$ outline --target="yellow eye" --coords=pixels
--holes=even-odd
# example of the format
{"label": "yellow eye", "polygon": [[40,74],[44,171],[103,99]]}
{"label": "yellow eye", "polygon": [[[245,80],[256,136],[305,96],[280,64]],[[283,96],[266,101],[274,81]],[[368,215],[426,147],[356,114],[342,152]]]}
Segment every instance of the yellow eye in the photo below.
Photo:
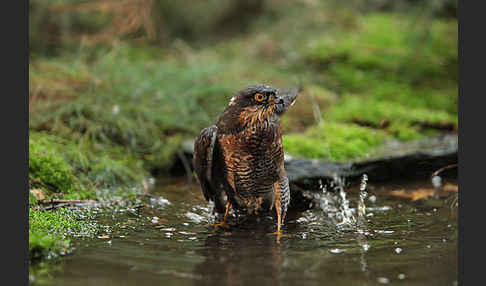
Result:
{"label": "yellow eye", "polygon": [[256,93],[255,96],[255,100],[260,102],[264,100],[265,98],[265,96],[264,95],[260,93]]}

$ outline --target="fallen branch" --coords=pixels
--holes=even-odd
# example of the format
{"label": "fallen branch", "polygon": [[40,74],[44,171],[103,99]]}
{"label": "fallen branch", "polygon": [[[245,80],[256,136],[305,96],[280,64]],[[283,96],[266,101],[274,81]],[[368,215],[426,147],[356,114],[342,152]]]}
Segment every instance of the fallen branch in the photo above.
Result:
{"label": "fallen branch", "polygon": [[56,199],[53,199],[49,200],[44,200],[39,202],[39,203],[44,204],[53,204],[51,203],[58,204],[64,203],[69,204],[86,203],[94,203],[98,201],[94,200],[70,200]]}
{"label": "fallen branch", "polygon": [[452,164],[447,166],[446,166],[442,168],[441,168],[433,173],[431,176],[431,177],[435,177],[436,176],[443,171],[449,169],[457,167],[457,164]]}
{"label": "fallen branch", "polygon": [[49,200],[42,200],[38,201],[38,204],[44,206],[48,205],[47,207],[43,207],[39,206],[33,207],[34,210],[42,210],[42,211],[46,210],[50,210],[64,207],[75,206],[78,204],[90,203],[94,203],[98,201],[94,200],[70,200],[56,199],[53,199]]}

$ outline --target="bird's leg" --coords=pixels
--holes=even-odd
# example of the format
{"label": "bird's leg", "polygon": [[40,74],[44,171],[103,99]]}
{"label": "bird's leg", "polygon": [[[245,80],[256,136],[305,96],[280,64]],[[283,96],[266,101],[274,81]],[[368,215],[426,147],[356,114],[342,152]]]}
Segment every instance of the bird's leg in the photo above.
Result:
{"label": "bird's leg", "polygon": [[284,235],[281,230],[282,219],[281,208],[280,197],[278,196],[275,203],[277,218],[277,231],[272,234],[277,234],[277,243],[280,243],[280,238],[287,235]]}
{"label": "bird's leg", "polygon": [[278,197],[275,204],[277,217],[277,234],[282,234],[281,231],[281,217],[282,219],[281,212],[281,208],[280,197]]}
{"label": "bird's leg", "polygon": [[227,220],[228,214],[229,216],[229,211],[231,204],[230,202],[227,202],[226,207],[225,214],[222,222],[218,223],[213,225],[213,227],[228,227]]}
{"label": "bird's leg", "polygon": [[275,189],[275,206],[277,217],[277,231],[272,234],[277,234],[277,240],[278,244],[280,242],[280,238],[284,236],[288,236],[289,235],[284,235],[282,231],[281,232],[282,218],[281,198],[280,195],[280,186],[277,181],[274,187]]}

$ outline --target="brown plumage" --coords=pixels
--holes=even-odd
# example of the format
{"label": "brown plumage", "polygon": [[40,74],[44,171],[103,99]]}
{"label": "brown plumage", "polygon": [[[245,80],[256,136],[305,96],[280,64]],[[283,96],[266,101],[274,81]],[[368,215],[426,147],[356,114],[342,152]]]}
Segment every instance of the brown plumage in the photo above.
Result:
{"label": "brown plumage", "polygon": [[194,143],[194,168],[203,193],[206,199],[214,202],[216,212],[225,214],[223,225],[226,224],[226,220],[230,206],[240,212],[251,213],[267,212],[275,209],[277,217],[277,230],[280,234],[281,224],[285,216],[290,199],[290,191],[288,181],[284,167],[284,154],[282,144],[282,135],[280,117],[294,102],[299,90],[280,91],[269,86],[260,84],[243,89],[234,96],[215,124],[202,130]]}

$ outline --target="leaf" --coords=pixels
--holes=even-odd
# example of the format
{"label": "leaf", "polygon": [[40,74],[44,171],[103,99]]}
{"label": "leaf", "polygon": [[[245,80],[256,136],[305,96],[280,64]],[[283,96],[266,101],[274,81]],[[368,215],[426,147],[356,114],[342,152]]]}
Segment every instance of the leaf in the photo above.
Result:
{"label": "leaf", "polygon": [[407,198],[412,200],[413,201],[419,200],[421,199],[425,199],[435,195],[436,192],[435,189],[417,189],[415,190],[407,190],[409,191],[401,190],[394,190],[389,193],[392,195],[398,197]]}
{"label": "leaf", "polygon": [[458,185],[449,183],[448,183],[444,185],[442,189],[444,190],[442,191],[451,192],[458,192]]}

